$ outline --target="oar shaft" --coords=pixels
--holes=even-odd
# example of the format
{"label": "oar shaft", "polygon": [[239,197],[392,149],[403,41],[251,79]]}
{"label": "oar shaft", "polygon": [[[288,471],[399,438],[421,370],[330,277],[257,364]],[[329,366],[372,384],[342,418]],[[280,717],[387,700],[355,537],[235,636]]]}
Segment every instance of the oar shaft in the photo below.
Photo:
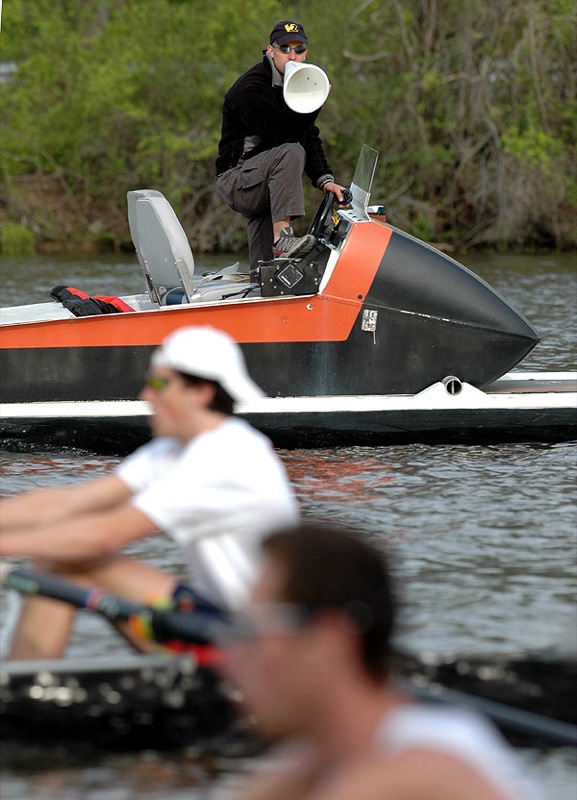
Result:
{"label": "oar shaft", "polygon": [[51,574],[7,568],[0,564],[0,584],[29,596],[39,595],[68,603],[78,608],[98,613],[111,622],[122,622],[139,617],[145,620],[156,641],[161,642],[176,640],[183,642],[201,644],[214,642],[222,628],[223,622],[197,614],[161,611],[147,605],[137,604],[94,587],[84,588]]}
{"label": "oar shaft", "polygon": [[77,607],[97,612],[111,621],[125,621],[142,610],[143,606],[132,603],[94,587],[84,588],[50,574],[14,569],[4,571],[0,578],[0,583],[21,593],[30,596],[39,595],[68,603]]}
{"label": "oar shaft", "polygon": [[501,728],[523,734],[535,736],[557,744],[577,747],[577,725],[566,722],[494,701],[436,685],[434,689],[429,687],[416,686],[406,679],[397,679],[397,685],[419,699],[431,702],[441,702],[464,706],[475,710],[485,715]]}

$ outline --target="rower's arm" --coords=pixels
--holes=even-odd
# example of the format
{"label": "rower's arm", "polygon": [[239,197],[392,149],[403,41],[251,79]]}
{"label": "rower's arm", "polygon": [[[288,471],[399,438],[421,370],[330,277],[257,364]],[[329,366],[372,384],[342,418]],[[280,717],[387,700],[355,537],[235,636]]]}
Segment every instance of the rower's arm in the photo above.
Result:
{"label": "rower's arm", "polygon": [[46,488],[26,493],[3,500],[0,504],[0,531],[8,531],[46,525],[50,523],[72,518],[76,515],[108,510],[121,505],[129,499],[132,493],[129,487],[115,474],[97,480],[73,486]]}
{"label": "rower's arm", "polygon": [[15,556],[36,559],[45,562],[65,564],[85,562],[108,557],[115,554],[132,541],[144,538],[158,532],[157,526],[142,512],[128,502],[121,507],[107,511],[77,515],[74,519],[51,522],[45,525],[36,525],[30,528],[21,528],[0,533],[0,556],[4,557]]}

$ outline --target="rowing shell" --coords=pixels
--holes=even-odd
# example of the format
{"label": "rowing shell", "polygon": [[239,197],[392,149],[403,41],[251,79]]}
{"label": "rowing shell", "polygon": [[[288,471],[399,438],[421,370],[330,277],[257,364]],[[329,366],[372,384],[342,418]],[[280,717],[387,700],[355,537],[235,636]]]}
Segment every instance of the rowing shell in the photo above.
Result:
{"label": "rowing shell", "polygon": [[225,756],[247,755],[255,751],[255,742],[246,734],[246,725],[237,719],[231,691],[211,668],[198,666],[191,656],[148,655],[109,658],[5,662],[0,670],[0,757],[3,763],[29,759],[32,748],[35,764],[39,754],[54,758],[55,751],[62,751],[67,757],[88,755],[96,752],[118,752],[191,748],[200,756],[218,755]]}
{"label": "rowing shell", "polygon": [[[137,655],[128,657],[5,662],[0,671],[0,756],[2,763],[28,762],[63,754],[67,760],[100,752],[123,752],[147,749],[169,750],[186,748],[196,755],[230,757],[254,755],[262,746],[251,733],[250,721],[241,719],[235,706],[239,695],[209,667],[198,666],[193,656]],[[395,656],[395,669],[403,677],[403,686],[425,698],[465,702],[486,713],[517,743],[577,743],[577,717],[573,694],[577,672],[576,658],[543,654],[487,658],[436,658],[400,653]],[[442,687],[448,687],[450,696],[442,697]]]}

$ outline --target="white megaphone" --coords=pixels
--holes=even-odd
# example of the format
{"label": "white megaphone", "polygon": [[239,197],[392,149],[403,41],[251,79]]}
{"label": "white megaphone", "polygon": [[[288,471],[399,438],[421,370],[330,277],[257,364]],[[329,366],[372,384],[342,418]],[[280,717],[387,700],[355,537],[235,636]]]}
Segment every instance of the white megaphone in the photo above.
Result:
{"label": "white megaphone", "polygon": [[320,67],[310,64],[288,61],[285,66],[283,92],[285,101],[291,110],[300,113],[310,113],[320,108],[328,97],[330,86],[327,75]]}

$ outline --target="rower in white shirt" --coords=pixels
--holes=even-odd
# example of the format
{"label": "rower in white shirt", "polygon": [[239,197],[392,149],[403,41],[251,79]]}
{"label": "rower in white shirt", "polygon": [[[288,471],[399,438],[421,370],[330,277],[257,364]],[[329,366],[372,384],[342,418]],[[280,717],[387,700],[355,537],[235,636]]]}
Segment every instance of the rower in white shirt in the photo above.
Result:
{"label": "rower in white shirt", "polygon": [[[295,524],[298,518],[297,504],[281,461],[267,438],[233,413],[235,405],[264,395],[248,375],[240,347],[227,334],[212,328],[199,326],[180,329],[169,336],[153,353],[141,398],[150,403],[153,439],[130,456],[109,476],[74,486],[43,489],[5,500],[0,507],[0,555],[31,558],[36,568],[52,571],[82,585],[94,585],[133,601],[144,603],[164,598],[189,607],[192,601],[199,610],[230,611],[242,602],[255,575],[260,539],[272,529]],[[13,638],[10,657],[21,659],[60,657],[66,650],[75,614],[73,607],[40,596],[26,599]],[[125,546],[161,532],[172,538],[180,548],[186,569],[184,585],[179,577],[123,554]],[[150,650],[150,644],[136,637],[131,629],[121,630],[138,650]]]}

